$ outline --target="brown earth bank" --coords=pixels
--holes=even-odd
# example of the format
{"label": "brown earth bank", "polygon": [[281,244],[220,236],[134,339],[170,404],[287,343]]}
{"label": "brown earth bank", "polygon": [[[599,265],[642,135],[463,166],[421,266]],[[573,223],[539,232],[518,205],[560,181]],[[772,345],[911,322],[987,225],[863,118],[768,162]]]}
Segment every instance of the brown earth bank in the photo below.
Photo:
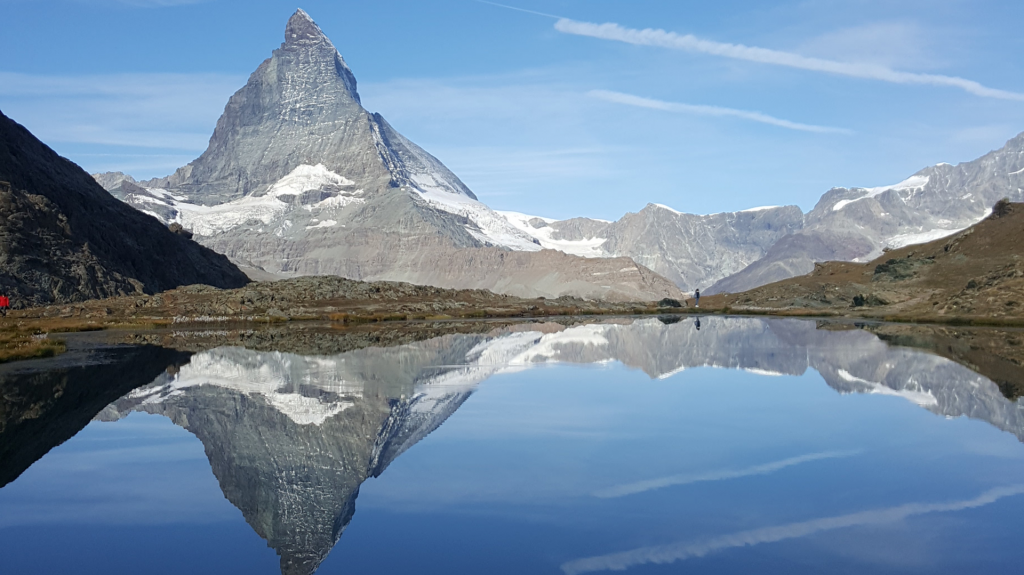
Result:
{"label": "brown earth bank", "polygon": [[882,319],[890,321],[982,325],[1024,326],[1024,204],[1000,201],[988,218],[957,234],[927,243],[890,250],[869,263],[839,262],[818,263],[810,274],[770,284],[737,294],[719,294],[702,298],[701,311],[708,312],[802,316],[840,316]]}
{"label": "brown earth bank", "polygon": [[238,289],[224,290],[202,285],[188,286],[153,295],[124,296],[70,304],[44,306],[12,311],[0,321],[0,361],[53,355],[63,349],[44,334],[116,328],[120,327],[140,329],[171,326],[188,329],[312,320],[327,321],[341,325],[402,321],[448,320],[488,318],[538,318],[561,316],[642,314],[679,312],[685,308],[678,300],[627,303],[585,300],[568,296],[552,299],[526,299],[479,290],[456,290],[394,282],[363,282],[336,277],[308,276],[273,282],[257,282]]}

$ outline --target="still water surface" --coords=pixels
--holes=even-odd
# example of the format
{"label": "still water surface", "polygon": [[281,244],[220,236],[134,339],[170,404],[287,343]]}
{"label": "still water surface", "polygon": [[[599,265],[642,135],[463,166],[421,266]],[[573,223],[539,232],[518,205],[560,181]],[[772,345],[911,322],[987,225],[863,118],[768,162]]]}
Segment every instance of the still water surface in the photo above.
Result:
{"label": "still water surface", "polygon": [[[1024,524],[1024,409],[983,376],[934,353],[889,345],[865,330],[819,329],[812,321],[729,318],[678,321],[647,319],[567,327],[542,323],[323,356],[222,347],[169,359],[164,352],[127,359],[112,352],[106,365],[59,373],[71,391],[74,378],[151,381],[113,401],[77,434],[53,449],[0,490],[0,570],[4,573],[553,573],[961,573],[1016,572],[1024,556],[1018,540]],[[35,428],[19,436],[15,451],[46,434]]]}

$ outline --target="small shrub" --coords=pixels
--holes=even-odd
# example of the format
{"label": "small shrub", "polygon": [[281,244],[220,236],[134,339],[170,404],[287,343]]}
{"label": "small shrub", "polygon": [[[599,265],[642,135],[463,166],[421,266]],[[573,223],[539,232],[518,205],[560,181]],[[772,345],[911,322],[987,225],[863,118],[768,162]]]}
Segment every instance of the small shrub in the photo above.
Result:
{"label": "small shrub", "polygon": [[1012,212],[1012,205],[1009,198],[1002,198],[993,206],[992,215],[993,220],[1008,215]]}

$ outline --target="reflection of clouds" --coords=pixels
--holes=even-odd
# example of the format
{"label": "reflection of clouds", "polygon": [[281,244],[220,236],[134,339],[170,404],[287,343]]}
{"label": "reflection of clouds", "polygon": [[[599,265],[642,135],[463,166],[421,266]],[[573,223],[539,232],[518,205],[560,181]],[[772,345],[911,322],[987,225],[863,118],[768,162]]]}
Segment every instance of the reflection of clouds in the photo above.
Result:
{"label": "reflection of clouds", "polygon": [[693,557],[701,557],[714,552],[732,548],[750,546],[812,535],[821,532],[848,527],[895,522],[912,516],[938,512],[950,512],[985,506],[1003,498],[1024,493],[1024,483],[991,489],[973,499],[941,503],[915,503],[889,508],[866,511],[845,515],[733,533],[701,541],[638,548],[630,551],[586,558],[566,562],[561,567],[564,573],[571,575],[610,570],[624,570],[631,567],[648,563],[667,564]]}
{"label": "reflection of clouds", "polygon": [[718,470],[696,474],[684,474],[665,477],[625,484],[594,492],[593,496],[601,498],[616,498],[671,486],[684,485],[701,482],[715,481],[767,474],[792,466],[808,462],[825,459],[850,457],[859,454],[860,450],[849,451],[813,453],[737,470]]}

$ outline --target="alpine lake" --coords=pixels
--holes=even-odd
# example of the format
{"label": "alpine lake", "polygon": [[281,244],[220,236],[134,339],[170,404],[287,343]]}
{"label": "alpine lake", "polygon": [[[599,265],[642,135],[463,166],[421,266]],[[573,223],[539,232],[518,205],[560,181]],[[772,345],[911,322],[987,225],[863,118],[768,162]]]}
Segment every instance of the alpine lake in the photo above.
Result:
{"label": "alpine lake", "polygon": [[0,572],[56,574],[330,574],[845,573],[1018,573],[1024,559],[1024,406],[1015,398],[1024,385],[1020,330],[691,315],[518,323],[486,321],[416,323],[345,330],[319,323],[278,326],[195,326],[176,330],[71,334],[64,356],[0,365]]}

